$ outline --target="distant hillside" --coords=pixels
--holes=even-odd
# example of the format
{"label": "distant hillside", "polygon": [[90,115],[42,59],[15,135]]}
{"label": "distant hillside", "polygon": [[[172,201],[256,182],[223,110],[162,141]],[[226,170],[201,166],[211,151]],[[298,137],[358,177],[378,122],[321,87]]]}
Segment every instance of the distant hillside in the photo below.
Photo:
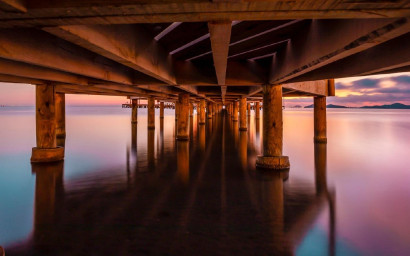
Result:
{"label": "distant hillside", "polygon": [[392,104],[388,105],[384,105],[368,106],[364,106],[360,108],[375,109],[410,109],[410,105],[400,104],[402,103],[394,103]]}
{"label": "distant hillside", "polygon": [[[329,104],[325,107],[330,108],[348,108],[345,106],[339,105]],[[312,105],[305,106],[304,108],[312,108],[314,107],[313,103]]]}

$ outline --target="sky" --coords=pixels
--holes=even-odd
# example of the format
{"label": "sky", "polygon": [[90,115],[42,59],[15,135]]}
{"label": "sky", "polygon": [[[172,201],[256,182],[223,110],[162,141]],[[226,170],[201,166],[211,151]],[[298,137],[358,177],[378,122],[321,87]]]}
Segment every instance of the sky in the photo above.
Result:
{"label": "sky", "polygon": [[[385,75],[379,75],[363,77],[354,77],[350,78],[336,79],[336,97],[328,97],[327,103],[355,107],[366,105],[379,105],[395,103],[397,102],[410,105],[410,72],[406,73],[400,73]],[[35,86],[26,84],[0,83],[0,105],[15,106],[35,106]],[[112,96],[78,95],[68,95],[66,97],[66,105],[119,105],[127,102],[126,97]],[[312,97],[306,98],[286,98],[284,102],[286,106],[292,106],[299,105],[304,106],[312,104]]]}
{"label": "sky", "polygon": [[[410,72],[405,73],[400,73],[384,75],[379,75],[360,77],[355,77],[339,79],[336,79],[336,97],[328,97],[327,103],[347,106],[352,107],[357,107],[367,105],[379,105],[396,103],[400,103],[410,105]],[[313,102],[311,98],[290,98],[285,100],[286,106],[302,105],[303,106],[311,104]]]}

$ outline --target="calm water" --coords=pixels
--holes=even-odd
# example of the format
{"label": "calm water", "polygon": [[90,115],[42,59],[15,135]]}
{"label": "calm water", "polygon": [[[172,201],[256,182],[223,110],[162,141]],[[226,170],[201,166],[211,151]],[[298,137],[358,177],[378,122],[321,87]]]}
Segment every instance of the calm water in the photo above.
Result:
{"label": "calm water", "polygon": [[227,255],[410,255],[410,111],[392,110],[328,110],[328,145],[313,144],[313,113],[309,110],[284,110],[284,154],[290,156],[291,168],[288,174],[268,173],[255,170],[255,158],[261,151],[261,124],[256,123],[252,114],[248,124],[248,132],[239,132],[237,125],[219,115],[204,126],[198,126],[196,116],[192,120],[190,142],[176,142],[173,111],[167,109],[165,121],[156,120],[156,130],[149,132],[146,127],[146,109],[140,109],[138,126],[130,126],[130,109],[91,107],[85,108],[71,107],[67,110],[66,158],[64,162],[48,165],[30,165],[31,147],[35,146],[35,121],[34,108],[0,108],[0,243],[6,250],[6,255]]}

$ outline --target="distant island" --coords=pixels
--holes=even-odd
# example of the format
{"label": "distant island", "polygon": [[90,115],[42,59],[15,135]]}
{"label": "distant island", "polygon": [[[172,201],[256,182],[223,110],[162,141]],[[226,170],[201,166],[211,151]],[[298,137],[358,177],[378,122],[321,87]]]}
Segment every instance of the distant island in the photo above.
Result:
{"label": "distant island", "polygon": [[[348,107],[340,105],[329,104],[325,107],[330,108],[348,108]],[[313,103],[312,105],[305,106],[304,108],[312,108],[314,107]]]}
{"label": "distant island", "polygon": [[[366,106],[358,107],[357,108],[369,109],[410,109],[410,105],[400,104],[402,103],[394,103],[392,104],[384,105]],[[328,104],[327,107],[328,108],[356,108],[357,107],[354,107],[349,107],[341,105]],[[305,106],[304,108],[312,108],[314,107],[313,103],[312,105]]]}
{"label": "distant island", "polygon": [[388,105],[384,105],[368,106],[364,106],[360,108],[373,109],[410,109],[410,105],[407,105],[399,103],[394,103],[392,104]]}

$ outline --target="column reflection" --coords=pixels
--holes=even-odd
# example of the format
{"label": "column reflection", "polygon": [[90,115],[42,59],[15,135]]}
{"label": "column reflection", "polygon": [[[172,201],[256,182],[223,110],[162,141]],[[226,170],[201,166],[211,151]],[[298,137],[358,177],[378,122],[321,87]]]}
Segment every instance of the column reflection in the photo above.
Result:
{"label": "column reflection", "polygon": [[32,164],[32,173],[36,175],[35,192],[34,219],[34,239],[35,247],[46,247],[53,238],[54,225],[56,221],[56,211],[58,202],[61,201],[64,194],[63,178],[64,168],[64,161],[59,161],[59,162],[36,164]]}
{"label": "column reflection", "polygon": [[245,131],[240,131],[239,142],[238,149],[239,147],[239,154],[241,162],[243,169],[246,169],[247,167],[247,147],[248,133]]}
{"label": "column reflection", "polygon": [[150,171],[155,169],[155,130],[153,129],[148,129],[147,134],[147,152],[148,168]]}
{"label": "column reflection", "polygon": [[336,225],[335,208],[335,196],[333,191],[329,191],[327,183],[327,143],[314,143],[315,170],[315,182],[316,192],[318,197],[324,196],[327,200],[329,209],[329,232],[328,236],[329,244],[329,255],[335,255],[335,245],[336,233],[335,229]]}
{"label": "column reflection", "polygon": [[203,125],[199,125],[198,128],[198,141],[199,147],[203,153],[204,152],[205,152],[206,143],[206,139],[205,126]]}
{"label": "column reflection", "polygon": [[189,182],[189,141],[177,141],[177,171],[179,179],[183,184],[187,185]]}
{"label": "column reflection", "polygon": [[258,173],[258,175],[261,180],[259,184],[261,189],[260,198],[260,202],[271,229],[273,242],[273,249],[276,255],[294,255],[291,241],[289,239],[286,233],[285,226],[285,212],[284,181],[288,176],[289,172],[275,172],[263,171]]}

